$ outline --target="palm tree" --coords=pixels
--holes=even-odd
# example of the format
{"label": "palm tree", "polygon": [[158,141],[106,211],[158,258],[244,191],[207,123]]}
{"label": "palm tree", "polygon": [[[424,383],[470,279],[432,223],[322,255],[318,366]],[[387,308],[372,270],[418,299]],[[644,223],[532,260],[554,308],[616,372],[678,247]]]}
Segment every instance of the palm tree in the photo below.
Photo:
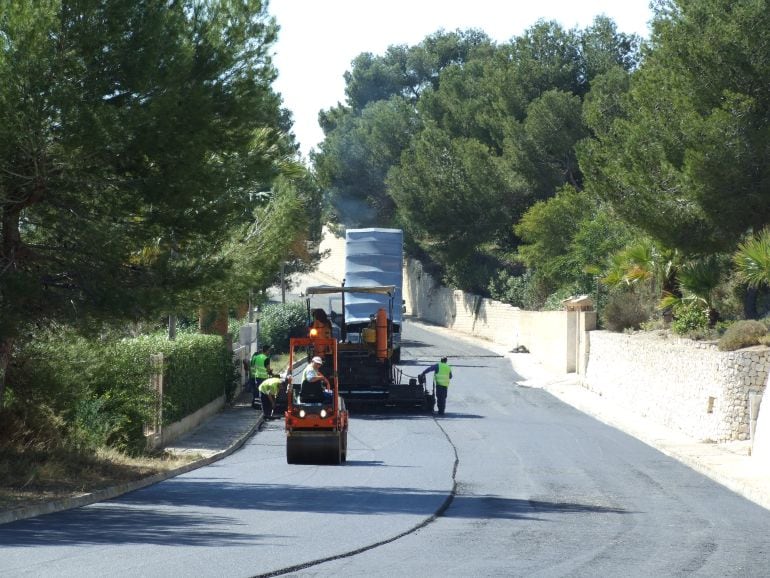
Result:
{"label": "palm tree", "polygon": [[739,245],[733,259],[739,279],[751,288],[758,288],[762,286],[770,286],[770,228],[766,227],[756,235],[751,237]]}
{"label": "palm tree", "polygon": [[714,307],[715,293],[721,281],[724,268],[724,258],[717,255],[710,255],[706,257],[689,261],[679,267],[676,274],[677,284],[680,290],[680,294],[665,293],[659,305],[660,309],[673,309],[677,304],[699,303],[708,311],[709,326],[713,327],[720,316]]}
{"label": "palm tree", "polygon": [[602,280],[605,285],[615,287],[623,285],[633,286],[645,281],[649,281],[654,289],[659,289],[661,295],[679,295],[676,275],[680,258],[678,251],[666,248],[648,239],[641,239],[629,245],[611,257],[609,265]]}
{"label": "palm tree", "polygon": [[766,227],[756,235],[751,237],[739,245],[733,257],[733,261],[739,280],[746,284],[748,290],[744,300],[744,311],[747,318],[757,318],[756,296],[760,288],[770,286],[770,229]]}

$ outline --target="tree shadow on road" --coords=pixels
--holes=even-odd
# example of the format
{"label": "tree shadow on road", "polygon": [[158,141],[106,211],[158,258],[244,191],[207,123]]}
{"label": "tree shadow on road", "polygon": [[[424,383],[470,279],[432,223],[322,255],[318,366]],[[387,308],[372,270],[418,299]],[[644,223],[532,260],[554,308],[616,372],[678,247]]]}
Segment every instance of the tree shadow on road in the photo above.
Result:
{"label": "tree shadow on road", "polygon": [[[16,522],[0,527],[0,542],[6,547],[17,547],[86,544],[104,545],[137,544],[204,546],[229,546],[252,545],[280,540],[281,536],[233,532],[229,528],[242,523],[241,514],[247,512],[322,514],[349,515],[381,515],[406,514],[428,518],[436,513],[447,500],[449,492],[405,487],[313,487],[284,485],[233,483],[217,477],[181,477],[127,494],[117,499],[86,507]],[[442,516],[452,518],[481,519],[519,519],[542,520],[549,514],[627,514],[624,509],[588,503],[539,501],[486,495],[457,495]],[[217,509],[238,511],[232,517],[214,513]],[[208,514],[195,511],[202,508],[212,508]]]}

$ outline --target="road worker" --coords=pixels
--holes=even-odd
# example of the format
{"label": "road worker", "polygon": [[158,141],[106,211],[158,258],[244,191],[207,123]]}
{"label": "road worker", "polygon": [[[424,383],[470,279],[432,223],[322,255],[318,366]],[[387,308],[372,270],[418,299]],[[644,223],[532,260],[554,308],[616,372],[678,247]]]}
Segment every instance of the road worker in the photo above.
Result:
{"label": "road worker", "polygon": [[259,387],[263,380],[274,375],[270,367],[270,355],[271,347],[268,345],[263,345],[261,353],[255,353],[252,357],[250,365],[250,370],[252,381],[252,407],[257,408],[257,400],[259,393]]}
{"label": "road worker", "polygon": [[[331,339],[333,334],[332,329],[332,325],[325,311],[321,307],[313,310],[313,320],[310,329],[310,333],[311,337],[317,337],[327,339]],[[330,345],[315,345],[315,354],[322,357],[332,353]]]}
{"label": "road worker", "polygon": [[280,388],[285,385],[283,380],[278,377],[268,377],[263,380],[258,387],[260,400],[262,405],[263,416],[267,420],[274,419],[273,412],[275,405],[277,395]]}
{"label": "road worker", "polygon": [[334,398],[328,378],[321,373],[320,368],[323,363],[323,359],[319,356],[315,356],[305,368],[302,375],[302,383],[306,382],[311,383],[321,381],[324,385],[323,393],[325,402],[329,402]]}
{"label": "road worker", "polygon": [[421,377],[430,372],[434,372],[434,378],[437,406],[439,415],[444,415],[445,411],[447,395],[452,376],[452,368],[447,362],[447,357],[441,357],[440,362],[429,367],[420,373]]}
{"label": "road worker", "polygon": [[312,382],[319,381],[323,381],[327,390],[331,388],[329,381],[320,371],[320,368],[323,363],[323,359],[319,356],[312,357],[311,363],[307,365],[303,373],[302,381]]}

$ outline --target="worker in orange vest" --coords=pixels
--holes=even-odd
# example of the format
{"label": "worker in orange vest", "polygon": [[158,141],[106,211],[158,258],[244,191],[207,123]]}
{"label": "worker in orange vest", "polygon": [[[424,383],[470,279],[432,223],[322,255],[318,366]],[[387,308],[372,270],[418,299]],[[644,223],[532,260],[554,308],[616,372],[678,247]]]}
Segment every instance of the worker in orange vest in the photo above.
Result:
{"label": "worker in orange vest", "polygon": [[[313,310],[313,321],[310,328],[312,337],[318,337],[328,339],[332,339],[332,325],[326,313],[323,309],[318,308]],[[322,356],[330,354],[332,352],[330,347],[326,345],[318,345],[315,349],[316,355]]]}

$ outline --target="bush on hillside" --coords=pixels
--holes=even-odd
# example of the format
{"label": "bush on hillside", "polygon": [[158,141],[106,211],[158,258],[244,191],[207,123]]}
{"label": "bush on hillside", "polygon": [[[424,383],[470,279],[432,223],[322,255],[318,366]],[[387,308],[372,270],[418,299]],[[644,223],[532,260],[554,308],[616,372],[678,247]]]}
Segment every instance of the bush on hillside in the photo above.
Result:
{"label": "bush on hillside", "polygon": [[674,319],[671,324],[671,328],[673,332],[680,335],[696,334],[709,326],[709,315],[707,307],[699,302],[693,301],[679,302],[673,307],[672,311]]}
{"label": "bush on hillside", "polygon": [[649,316],[642,303],[641,299],[635,292],[629,291],[623,291],[610,293],[604,306],[601,312],[601,316],[602,326],[610,331],[621,332],[627,329],[639,329],[642,323],[648,320]]}
{"label": "bush on hillside", "polygon": [[753,320],[744,320],[736,322],[729,326],[718,342],[718,349],[724,351],[732,351],[751,346],[760,344],[768,332],[767,327],[762,322]]}

